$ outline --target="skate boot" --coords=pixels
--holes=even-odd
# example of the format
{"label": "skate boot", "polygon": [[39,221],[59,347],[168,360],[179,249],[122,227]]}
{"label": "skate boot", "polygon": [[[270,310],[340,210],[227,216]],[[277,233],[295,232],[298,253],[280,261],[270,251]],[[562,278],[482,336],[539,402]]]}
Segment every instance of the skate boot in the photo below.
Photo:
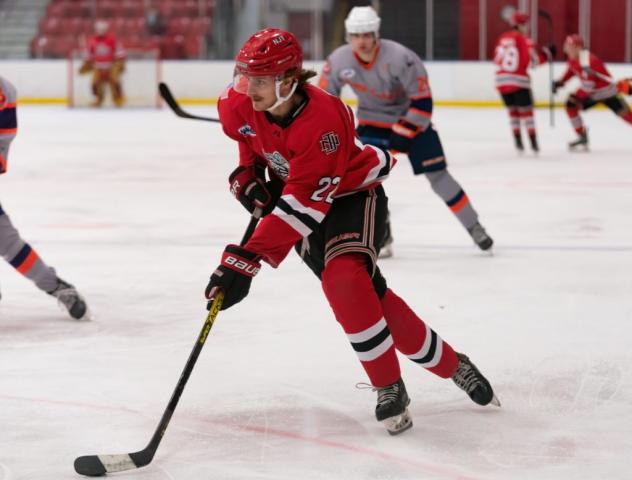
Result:
{"label": "skate boot", "polygon": [[408,411],[407,406],[411,402],[401,377],[396,383],[385,387],[377,388],[378,398],[375,412],[377,420],[383,423],[390,435],[397,435],[412,427],[412,419]]}
{"label": "skate boot", "polygon": [[457,370],[452,378],[456,385],[467,393],[470,398],[476,403],[483,406],[490,404],[500,407],[500,403],[495,395],[491,386],[487,379],[483,376],[467,356],[461,353],[457,353],[459,364]]}
{"label": "skate boot", "polygon": [[521,135],[520,133],[516,133],[515,135],[514,133],[514,140],[516,149],[521,153],[524,151],[524,148]]}
{"label": "skate boot", "polygon": [[571,142],[569,142],[568,146],[571,151],[575,151],[583,149],[584,150],[588,150],[588,140],[587,131],[585,130],[578,136],[580,137],[576,140]]}
{"label": "skate boot", "polygon": [[529,136],[531,148],[534,153],[538,153],[539,151],[539,145],[537,139],[538,138],[534,135],[531,135]]}
{"label": "skate boot", "polygon": [[468,232],[476,244],[481,250],[486,251],[490,249],[493,244],[493,240],[487,233],[480,223],[477,223],[467,230]]}
{"label": "skate boot", "polygon": [[88,317],[88,310],[84,299],[78,292],[74,286],[57,277],[57,285],[55,289],[47,293],[55,297],[58,301],[68,312],[71,317],[75,319],[80,320]]}

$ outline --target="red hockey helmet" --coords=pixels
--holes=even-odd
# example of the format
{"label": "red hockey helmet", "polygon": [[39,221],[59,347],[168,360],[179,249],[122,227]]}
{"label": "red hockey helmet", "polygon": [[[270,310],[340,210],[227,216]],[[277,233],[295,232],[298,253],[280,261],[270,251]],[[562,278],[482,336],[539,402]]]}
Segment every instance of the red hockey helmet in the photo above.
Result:
{"label": "red hockey helmet", "polygon": [[514,11],[511,17],[511,24],[514,25],[524,25],[528,23],[529,17],[527,13],[522,11],[518,10]]}
{"label": "red hockey helmet", "polygon": [[567,45],[575,47],[582,49],[584,48],[584,41],[582,37],[578,34],[571,34],[566,37],[565,41],[565,45]]}
{"label": "red hockey helmet", "polygon": [[303,51],[297,39],[292,33],[276,28],[267,28],[252,35],[243,45],[236,57],[236,69],[238,73],[248,76],[278,76],[292,69],[301,70],[303,58]]}

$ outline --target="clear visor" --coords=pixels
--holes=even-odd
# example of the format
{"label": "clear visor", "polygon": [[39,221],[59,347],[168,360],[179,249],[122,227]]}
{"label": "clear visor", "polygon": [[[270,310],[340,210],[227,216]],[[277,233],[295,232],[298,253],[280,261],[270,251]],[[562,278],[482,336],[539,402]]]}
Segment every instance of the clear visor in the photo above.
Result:
{"label": "clear visor", "polygon": [[273,90],[275,87],[275,82],[278,78],[274,76],[249,76],[243,73],[236,71],[233,80],[233,89],[239,93],[246,94],[249,92],[255,92],[272,88]]}

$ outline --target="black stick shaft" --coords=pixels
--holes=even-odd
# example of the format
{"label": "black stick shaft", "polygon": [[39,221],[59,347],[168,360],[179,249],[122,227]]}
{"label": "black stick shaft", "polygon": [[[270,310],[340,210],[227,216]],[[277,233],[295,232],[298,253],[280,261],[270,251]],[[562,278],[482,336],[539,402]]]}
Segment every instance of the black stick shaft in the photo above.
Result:
{"label": "black stick shaft", "polygon": [[168,86],[162,81],[159,85],[159,91],[162,97],[165,102],[177,116],[183,118],[219,123],[220,119],[208,117],[203,116],[199,116],[191,114],[183,110],[177,102],[175,98],[172,94]]}
{"label": "black stick shaft", "polygon": [[[149,459],[150,462],[159,445],[178,403],[187,382],[195,365],[223,302],[224,296],[223,292],[219,292],[214,299],[206,319],[198,336],[194,347],[187,361],[167,407],[146,449],[152,453]],[[261,209],[255,209],[240,243],[242,246],[247,242],[254,232],[261,214]]]}

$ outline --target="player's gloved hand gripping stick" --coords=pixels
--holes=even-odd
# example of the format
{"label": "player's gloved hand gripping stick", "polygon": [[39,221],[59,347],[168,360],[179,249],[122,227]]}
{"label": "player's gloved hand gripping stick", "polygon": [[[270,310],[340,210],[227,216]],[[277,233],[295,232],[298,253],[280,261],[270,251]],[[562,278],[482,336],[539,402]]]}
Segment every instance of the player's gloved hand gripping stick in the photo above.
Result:
{"label": "player's gloved hand gripping stick", "polygon": [[[119,472],[139,468],[147,465],[152,461],[177,405],[181,395],[200,354],[210,331],[225,299],[225,295],[221,285],[213,293],[209,306],[209,312],[198,336],[194,347],[187,361],[166,409],[150,441],[144,449],[133,453],[82,456],[75,459],[74,466],[77,473],[88,476],[102,476],[108,473]],[[260,209],[255,209],[240,244],[244,245],[253,234],[261,214]],[[233,301],[230,295],[227,299]]]}

